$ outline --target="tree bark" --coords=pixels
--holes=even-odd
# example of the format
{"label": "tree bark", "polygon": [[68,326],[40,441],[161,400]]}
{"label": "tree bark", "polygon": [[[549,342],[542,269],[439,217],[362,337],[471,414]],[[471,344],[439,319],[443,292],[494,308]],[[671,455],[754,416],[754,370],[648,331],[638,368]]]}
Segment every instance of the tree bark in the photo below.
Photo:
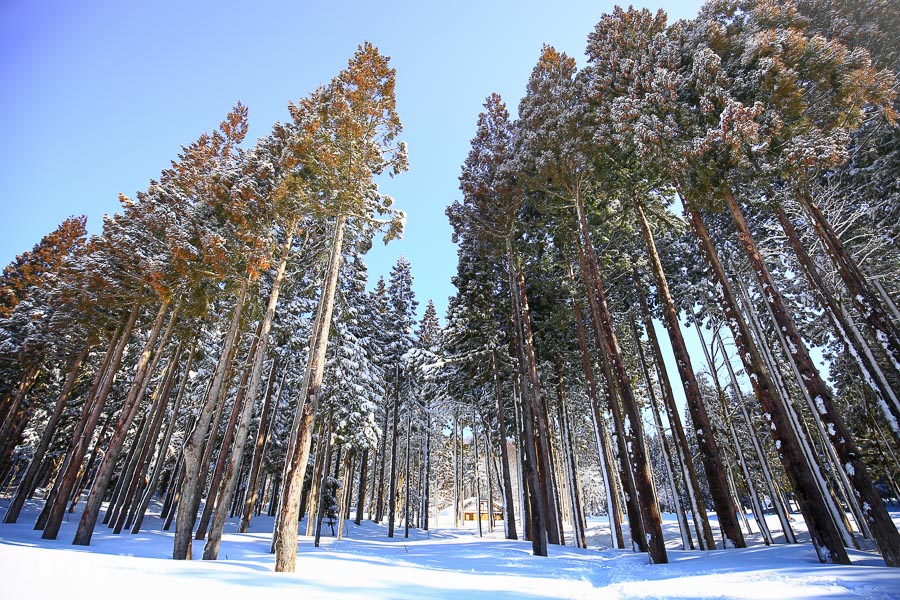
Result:
{"label": "tree bark", "polygon": [[254,507],[259,499],[259,480],[266,451],[272,433],[270,424],[274,422],[281,395],[286,370],[282,375],[278,395],[273,408],[271,402],[274,391],[274,384],[279,362],[276,356],[273,360],[267,385],[264,404],[262,411],[251,465],[246,497],[243,509],[239,533],[244,533],[248,531]]}
{"label": "tree bark", "polygon": [[229,419],[221,440],[218,445],[219,451],[210,481],[208,496],[194,534],[194,540],[204,540],[214,511],[219,503],[220,489],[225,470],[230,460],[230,450],[234,439],[238,421],[248,393],[248,384],[255,361],[263,327],[263,320],[260,320],[251,343],[244,365]]}
{"label": "tree bark", "polygon": [[[659,408],[649,369],[647,365],[642,346],[640,335],[636,323],[632,316],[631,324],[639,360],[648,392],[651,408],[651,412],[659,437],[664,457],[664,464],[669,487],[672,492],[672,498],[682,540],[682,550],[693,550],[694,546],[686,514],[681,503],[677,482],[675,464],[661,419]],[[713,543],[708,547],[714,547]]]}
{"label": "tree bark", "polygon": [[261,380],[270,332],[277,308],[280,292],[292,246],[296,224],[292,221],[285,230],[285,238],[282,248],[280,262],[275,275],[267,306],[256,341],[255,353],[251,350],[252,361],[248,366],[252,365],[250,380],[245,392],[245,399],[234,441],[231,457],[223,476],[222,485],[222,498],[218,505],[203,555],[203,560],[216,560],[222,535],[240,475],[244,451],[247,441],[254,408],[256,404],[257,392]]}
{"label": "tree bark", "polygon": [[[365,446],[360,461],[360,477],[357,498],[357,509],[354,522],[358,527],[361,523],[363,516],[368,472],[369,448]],[[371,513],[371,505],[370,510]]]}
{"label": "tree bark", "polygon": [[900,331],[895,327],[883,305],[878,294],[874,292],[856,263],[844,247],[842,242],[821,210],[804,190],[797,194],[799,202],[807,212],[813,226],[823,243],[836,267],[841,278],[848,290],[850,296],[859,309],[864,320],[870,329],[874,338],[882,345],[896,371],[900,371]]}
{"label": "tree bark", "polygon": [[[737,548],[746,547],[725,477],[722,462],[708,413],[697,382],[678,319],[678,313],[668,287],[667,281],[641,201],[635,195],[634,203],[655,280],[658,296],[664,312],[664,320],[694,426],[696,437],[721,531],[729,544]],[[707,535],[707,542],[710,547],[716,547],[710,541]],[[635,276],[636,286],[641,285]],[[706,535],[708,526],[703,529]]]}
{"label": "tree bark", "polygon": [[299,502],[311,444],[313,423],[318,406],[324,368],[326,350],[340,266],[346,219],[342,214],[337,220],[334,239],[317,312],[319,326],[315,327],[310,346],[310,353],[300,397],[302,401],[293,423],[285,469],[281,508],[278,520],[278,527],[274,534],[274,543],[276,558],[276,572],[295,571],[296,565],[298,514]]}
{"label": "tree bark", "polygon": [[58,486],[53,486],[57,494],[46,502],[51,506],[43,520],[44,511],[39,519],[36,528],[43,528],[42,538],[56,540],[69,498],[76,483],[81,466],[92,438],[116,374],[121,364],[122,355],[131,335],[140,307],[136,304],[132,309],[126,322],[102,373],[98,372],[95,387],[96,392],[86,399],[81,418],[67,452],[66,463]]}
{"label": "tree bark", "polygon": [[[601,412],[583,324],[584,318],[580,302],[573,297],[574,318],[576,322],[582,361],[582,366],[587,384],[592,419],[596,437],[597,447],[604,479],[612,547],[620,549],[624,548],[624,541],[620,518],[621,508],[619,504],[619,498],[615,484],[611,445],[608,436],[608,430],[605,418]],[[570,264],[569,269],[570,280],[574,281],[574,275]]]}
{"label": "tree bark", "polygon": [[152,418],[146,433],[141,440],[140,451],[135,462],[136,467],[124,492],[118,513],[115,518],[111,520],[114,534],[120,534],[123,527],[129,526],[130,522],[126,523],[130,515],[133,520],[133,511],[140,497],[134,497],[142,491],[139,486],[146,475],[150,460],[150,452],[156,445],[168,403],[168,399],[174,386],[175,377],[182,350],[182,344],[179,343],[171,358],[165,374],[159,383],[148,416]]}
{"label": "tree bark", "polygon": [[849,564],[849,558],[810,468],[806,461],[795,431],[784,408],[774,395],[773,384],[746,323],[740,312],[738,304],[698,210],[689,203],[686,207],[700,249],[711,268],[713,278],[723,302],[723,308],[742,361],[748,373],[755,392],[771,425],[770,431],[780,452],[780,457],[798,500],[820,561],[826,563]]}
{"label": "tree bark", "polygon": [[131,388],[123,406],[89,494],[73,543],[75,545],[89,545],[100,509],[128,430],[140,405],[141,400],[149,383],[150,377],[168,341],[179,314],[179,305],[174,308],[165,331],[160,339],[159,347],[154,353],[154,347],[162,329],[163,321],[171,302],[166,298],[162,303],[138,362]]}
{"label": "tree bark", "polygon": [[517,275],[517,268],[513,252],[511,241],[507,240],[507,265],[513,314],[514,335],[519,356],[520,375],[522,379],[522,442],[526,459],[523,466],[528,483],[529,512],[531,527],[530,536],[532,543],[532,551],[535,556],[548,556],[547,514],[544,495],[538,472],[538,462],[536,444],[534,405],[531,390],[533,383],[529,381],[527,374],[524,334],[521,323],[523,310],[520,304],[521,298],[518,288],[520,279]]}
{"label": "tree bark", "polygon": [[789,218],[780,206],[776,206],[775,211],[781,225],[790,243],[807,278],[821,297],[828,316],[835,330],[854,359],[862,379],[879,396],[879,404],[896,440],[900,443],[900,401],[894,389],[888,381],[868,345],[853,322],[828,289],[812,259],[807,252]]}
{"label": "tree bark", "polygon": [[394,534],[396,511],[396,505],[398,492],[397,487],[397,470],[399,434],[399,425],[400,391],[401,387],[400,366],[397,364],[395,382],[396,386],[393,397],[392,418],[392,430],[391,453],[389,481],[387,492],[388,496],[388,537],[393,538]]}
{"label": "tree bark", "polygon": [[756,246],[741,210],[731,191],[726,190],[724,194],[727,205],[738,230],[738,236],[754,269],[761,281],[767,301],[779,329],[783,332],[789,343],[790,358],[794,361],[800,374],[800,383],[804,386],[815,405],[816,411],[841,462],[841,466],[852,483],[857,497],[864,505],[863,515],[869,525],[888,566],[900,567],[900,535],[885,507],[884,503],[869,477],[868,470],[851,436],[834,404],[831,393],[819,374],[776,286]]}
{"label": "tree bark", "polygon": [[634,397],[612,322],[612,318],[607,302],[603,281],[600,275],[590,237],[581,195],[576,193],[576,210],[585,259],[593,285],[589,291],[589,297],[593,297],[608,352],[615,374],[615,379],[628,421],[630,432],[626,430],[626,435],[633,440],[631,444],[631,471],[634,477],[646,541],[644,542],[653,563],[660,564],[668,562],[661,526],[661,519],[653,490],[649,464],[644,449],[644,440],[640,410]]}
{"label": "tree bark", "polygon": [[37,448],[35,449],[32,460],[21,481],[4,517],[4,523],[12,524],[16,522],[26,499],[32,494],[37,477],[52,439],[67,403],[72,394],[77,376],[86,357],[94,343],[89,341],[84,346],[70,367],[64,384],[53,411],[48,420]]}
{"label": "tree bark", "polygon": [[[158,449],[156,462],[149,482],[145,489],[130,532],[134,534],[139,532],[145,515],[162,474],[166,459],[168,448],[177,423],[179,413],[196,352],[197,338],[195,337],[192,343],[179,387],[168,424]],[[180,467],[181,455],[179,455],[173,468],[171,478],[176,479]]]}
{"label": "tree bark", "polygon": [[215,431],[210,433],[210,424],[219,399],[234,346],[239,333],[242,313],[245,305],[250,279],[245,277],[241,282],[228,331],[225,337],[210,387],[200,408],[197,419],[183,449],[183,470],[184,476],[181,486],[182,492],[179,500],[173,548],[173,560],[190,560],[192,556],[192,536],[196,513],[197,501],[202,483],[200,479],[201,459],[207,434],[215,436]]}
{"label": "tree bark", "polygon": [[498,422],[500,451],[504,498],[504,520],[506,532],[506,539],[518,539],[515,518],[515,513],[512,489],[511,476],[507,448],[507,437],[505,421],[505,415],[499,377],[497,352],[496,348],[492,354],[492,369]]}
{"label": "tree bark", "polygon": [[[634,282],[641,310],[643,324],[648,334],[667,416],[672,428],[677,462],[681,470],[684,481],[699,544],[701,550],[708,550],[716,547],[702,495],[698,477],[678,407],[676,403],[659,341],[646,300],[646,296],[639,280],[635,274]],[[682,337],[681,343],[685,344]]]}

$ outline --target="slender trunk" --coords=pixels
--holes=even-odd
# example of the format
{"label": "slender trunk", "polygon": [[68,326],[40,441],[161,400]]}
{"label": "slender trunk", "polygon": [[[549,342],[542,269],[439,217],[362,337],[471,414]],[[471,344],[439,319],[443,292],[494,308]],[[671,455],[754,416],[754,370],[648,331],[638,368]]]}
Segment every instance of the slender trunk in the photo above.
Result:
{"label": "slender trunk", "polygon": [[379,524],[382,520],[384,515],[384,486],[386,467],[387,439],[389,428],[389,411],[387,405],[384,406],[384,419],[380,451],[377,457],[379,464],[378,474],[377,495],[374,516],[374,521]]}
{"label": "slender trunk", "polygon": [[661,526],[661,519],[653,490],[649,462],[644,450],[644,440],[641,413],[634,395],[614,329],[602,279],[600,275],[589,232],[581,196],[576,193],[576,208],[586,262],[593,282],[589,295],[594,297],[598,315],[610,358],[615,372],[615,379],[627,418],[626,435],[633,440],[631,447],[631,471],[634,477],[646,541],[643,543],[648,549],[651,561],[657,565],[668,562]]}
{"label": "slender trunk", "polygon": [[82,364],[94,343],[89,341],[82,349],[70,367],[66,379],[55,406],[47,422],[38,446],[34,452],[32,460],[22,479],[6,513],[3,522],[11,524],[16,522],[26,499],[32,494],[37,476],[40,471],[46,454],[64,410],[74,388],[76,379]]}
{"label": "slender trunk", "polygon": [[[136,428],[130,445],[122,463],[116,482],[109,496],[106,512],[102,523],[111,527],[110,520],[113,516],[118,514],[118,510],[126,488],[134,472],[138,455],[141,449],[142,439],[146,436],[150,421],[150,411],[146,410],[139,412],[138,424]],[[70,513],[74,511],[74,501],[69,510]]]}
{"label": "slender trunk", "polygon": [[[100,509],[128,430],[139,408],[141,400],[149,383],[150,378],[167,344],[179,314],[178,304],[173,310],[165,331],[160,338],[164,318],[171,302],[167,299],[162,302],[138,362],[131,388],[122,408],[90,492],[75,536],[73,540],[73,545],[89,545]],[[154,348],[159,337],[159,347],[154,353]]]}
{"label": "slender trunk", "polygon": [[318,308],[320,327],[315,328],[310,346],[310,353],[300,397],[302,403],[293,423],[285,469],[281,508],[278,520],[278,527],[274,534],[277,572],[294,571],[296,566],[298,511],[299,503],[312,437],[312,428],[319,401],[319,393],[322,381],[327,344],[341,259],[346,217],[342,215],[337,220],[334,239]]}
{"label": "slender trunk", "polygon": [[174,386],[175,376],[183,345],[179,343],[171,358],[164,375],[157,387],[155,397],[148,416],[152,415],[152,419],[148,428],[140,443],[141,450],[135,461],[136,466],[123,496],[123,500],[115,519],[111,519],[114,534],[120,534],[123,527],[130,526],[129,518],[133,519],[133,511],[139,501],[141,490],[139,486],[146,476],[150,460],[150,452],[156,445],[168,403],[168,399]]}
{"label": "slender trunk", "polygon": [[[560,423],[560,431],[567,468],[573,519],[573,536],[577,547],[587,548],[581,486],[579,479],[579,469],[574,447],[575,441],[569,418],[567,405],[562,386],[562,377],[560,376],[557,388],[559,400],[558,407],[558,416]],[[557,362],[557,368],[561,376],[561,365]]]}
{"label": "slender trunk", "polygon": [[407,411],[406,436],[406,447],[405,484],[404,519],[404,537],[408,539],[409,535],[410,505],[410,475],[411,471],[410,466],[410,451],[411,421],[411,411],[409,408]]}
{"label": "slender trunk", "polygon": [[319,548],[320,542],[322,520],[326,509],[325,496],[326,490],[328,489],[327,480],[329,476],[332,456],[332,443],[333,411],[329,411],[325,435],[324,454],[324,459],[322,465],[322,472],[318,484],[318,490],[315,515],[311,511],[310,516],[310,522],[315,521],[314,538],[314,546]]}
{"label": "slender trunk", "polygon": [[[646,300],[646,295],[639,279],[635,273],[634,279],[635,287],[641,309],[642,320],[648,335],[668,419],[671,425],[677,460],[683,476],[700,549],[705,550],[715,548],[715,543],[702,496],[699,480],[679,411],[675,401],[671,383],[662,353],[661,347]],[[680,343],[685,344],[676,318]],[[693,367],[689,370],[693,378]],[[696,378],[693,381],[696,386]]]}
{"label": "slender trunk", "polygon": [[35,528],[43,530],[42,539],[56,539],[58,534],[69,498],[76,483],[81,466],[101,415],[116,373],[119,369],[124,350],[129,340],[139,312],[139,306],[135,304],[118,338],[114,336],[111,340],[104,367],[97,373],[91,394],[86,398],[81,417],[69,446],[61,476],[57,480],[54,490],[39,518]]}
{"label": "slender trunk", "polygon": [[340,507],[337,539],[343,539],[344,530],[346,522],[349,518],[350,505],[352,494],[350,489],[352,482],[352,475],[355,469],[355,451],[348,451],[345,458],[344,465],[342,482]]}
{"label": "slender trunk", "polygon": [[[366,488],[368,473],[369,448],[365,446],[360,461],[360,477],[357,498],[357,509],[354,523],[358,526],[360,525],[363,517]],[[371,511],[371,503],[370,505],[370,513]]]}
{"label": "slender trunk", "polygon": [[[639,360],[648,392],[651,408],[651,412],[660,440],[664,457],[664,464],[669,487],[672,492],[672,498],[682,540],[682,549],[686,550],[694,548],[686,513],[683,509],[675,475],[676,471],[665,430],[663,428],[658,403],[643,350],[639,332],[636,323],[632,316],[631,324]],[[711,543],[710,548],[715,546]]]}
{"label": "slender trunk", "polygon": [[423,498],[421,507],[422,515],[422,529],[429,531],[430,482],[431,472],[431,438],[432,430],[430,398],[426,402],[425,448],[424,453],[423,475],[422,478]]}
{"label": "slender trunk", "polygon": [[453,427],[451,438],[453,445],[454,492],[454,527],[459,527],[460,513],[461,495],[459,459],[459,428],[458,407],[454,412]]}
{"label": "slender trunk", "polygon": [[821,210],[812,200],[807,191],[803,190],[797,196],[800,203],[807,212],[814,228],[822,241],[853,301],[857,306],[865,322],[870,329],[874,338],[881,344],[888,356],[895,371],[900,371],[900,332],[890,319],[877,291],[873,291],[856,263],[844,247],[842,242]]}
{"label": "slender trunk", "polygon": [[[739,280],[735,280],[739,301],[743,303],[745,316],[748,320],[751,334],[755,335],[764,364],[771,375],[776,395],[784,408],[797,435],[808,466],[814,477],[833,523],[840,535],[845,547],[858,546],[853,536],[845,513],[838,503],[831,483],[826,476],[820,455],[813,445],[813,441],[805,421],[802,417],[802,409],[797,401],[793,390],[789,390],[780,368],[780,363],[775,357],[769,345],[758,341],[766,339],[763,328],[747,294]],[[800,386],[801,393],[805,393],[804,387]]]}
{"label": "slender trunk", "polygon": [[241,316],[245,305],[250,279],[245,277],[241,282],[228,331],[225,336],[212,381],[199,411],[197,419],[183,449],[183,473],[182,492],[179,502],[173,548],[173,559],[183,560],[192,558],[192,535],[200,489],[203,482],[200,480],[201,460],[207,434],[215,436],[215,431],[210,432],[210,424],[219,401],[234,346],[240,332]]}
{"label": "slender trunk", "polygon": [[286,229],[280,260],[272,286],[267,306],[256,342],[255,355],[251,349],[253,359],[250,380],[245,392],[246,397],[240,417],[240,421],[235,435],[231,458],[223,475],[222,488],[222,498],[214,517],[203,555],[203,560],[216,560],[224,527],[240,477],[244,451],[247,441],[254,408],[256,404],[257,392],[261,381],[267,348],[268,339],[277,308],[280,292],[292,246],[296,225],[292,222]]}
{"label": "slender trunk", "polygon": [[512,303],[516,345],[518,350],[520,371],[522,379],[522,419],[523,427],[521,436],[526,459],[523,465],[528,482],[529,513],[531,526],[530,536],[533,554],[537,556],[548,556],[548,540],[547,513],[544,494],[540,479],[536,443],[533,391],[534,382],[530,381],[527,374],[524,333],[522,327],[523,308],[520,303],[521,299],[518,288],[521,280],[517,275],[518,270],[514,256],[511,241],[507,240],[507,264],[510,283],[510,295]]}
{"label": "slender trunk", "polygon": [[712,270],[713,280],[723,300],[723,308],[737,346],[739,355],[748,373],[755,392],[771,424],[770,431],[779,449],[786,473],[790,479],[811,535],[814,547],[821,562],[834,562],[849,565],[849,558],[842,543],[841,537],[830,517],[826,503],[815,481],[815,477],[806,461],[798,438],[785,409],[774,395],[773,383],[741,312],[738,304],[698,210],[688,203],[687,208],[692,227],[700,249]]}
{"label": "slender trunk", "polygon": [[596,347],[599,353],[599,362],[604,379],[606,399],[612,416],[619,467],[619,477],[624,493],[632,547],[644,552],[649,550],[643,522],[643,518],[639,504],[628,448],[634,445],[634,440],[626,434],[621,408],[617,400],[616,379],[612,372],[610,352],[601,324],[600,308],[595,291],[596,286],[583,243],[578,255],[580,263],[584,287],[586,292]]}
{"label": "slender trunk", "polygon": [[853,322],[828,289],[812,259],[808,254],[790,220],[781,207],[776,205],[775,211],[781,225],[794,251],[805,274],[821,297],[830,321],[849,352],[855,360],[862,379],[878,396],[880,406],[896,440],[900,441],[900,401],[897,394],[888,381],[868,345]]}
{"label": "slender trunk", "polygon": [[[169,445],[177,423],[179,413],[196,352],[197,338],[195,337],[192,344],[184,370],[168,424],[162,440],[158,448],[156,462],[152,472],[151,478],[145,490],[139,506],[131,530],[131,534],[139,533],[145,515],[162,474],[166,459]],[[181,465],[181,455],[179,454],[176,464],[172,471],[171,477],[174,481]],[[162,519],[169,515],[161,513]]]}
{"label": "slender trunk", "polygon": [[[656,284],[658,297],[663,308],[665,323],[695,430],[696,437],[721,531],[727,541],[726,546],[732,545],[737,548],[746,547],[724,475],[720,454],[708,413],[697,382],[678,319],[678,313],[668,287],[667,281],[641,201],[635,196],[634,203]],[[640,285],[635,274],[636,286]]]}
{"label": "slender trunk", "polygon": [[388,497],[388,537],[393,539],[395,526],[396,510],[396,505],[398,492],[397,485],[397,470],[399,435],[399,424],[400,392],[401,388],[400,365],[396,366],[395,386],[392,413],[392,432],[391,451],[389,483],[387,491]]}
{"label": "slender trunk", "polygon": [[260,342],[263,325],[263,319],[258,324],[247,355],[228,422],[221,440],[218,444],[219,451],[210,481],[208,496],[194,534],[194,539],[199,541],[205,539],[213,512],[219,504],[219,492],[226,467],[230,461],[230,449],[234,440],[238,419],[241,414],[249,388],[248,383],[258,354],[257,349]]}
{"label": "slender trunk", "polygon": [[[800,382],[805,388],[815,406],[815,413],[822,423],[859,500],[864,505],[863,516],[869,525],[888,566],[900,567],[900,535],[870,477],[866,465],[833,401],[830,390],[820,376],[771,276],[760,255],[739,206],[732,193],[726,190],[725,199],[739,232],[738,236],[755,271],[760,279],[777,326],[789,343],[789,354],[800,375]],[[894,359],[900,359],[899,353]]]}
{"label": "slender trunk", "polygon": [[719,379],[717,370],[710,352],[710,348],[706,343],[702,330],[701,322],[699,315],[695,315],[696,328],[699,340],[721,405],[723,418],[726,424],[749,494],[755,518],[766,545],[770,545],[773,541],[772,537],[767,525],[761,503],[751,475],[729,410],[724,391]]}
{"label": "slender trunk", "polygon": [[279,362],[276,356],[272,364],[266,390],[264,405],[262,411],[251,465],[246,498],[243,510],[239,533],[245,533],[249,530],[249,526],[253,510],[259,499],[259,481],[266,452],[272,431],[271,426],[275,419],[275,414],[279,405],[284,381],[287,371],[284,371],[278,387],[279,391],[273,407],[271,402],[274,391],[274,384]]}
{"label": "slender trunk", "polygon": [[482,523],[481,514],[482,516],[481,505],[481,493],[480,480],[478,472],[479,462],[479,450],[477,436],[477,417],[473,403],[472,412],[472,435],[474,450],[474,467],[473,472],[476,497],[476,504],[477,508],[476,512],[478,533],[479,537],[483,537]]}
{"label": "slender trunk", "polygon": [[[588,390],[588,396],[591,407],[591,413],[603,477],[607,503],[607,511],[610,525],[611,545],[615,548],[624,548],[624,541],[619,516],[621,509],[618,505],[618,495],[615,490],[613,468],[611,457],[612,453],[606,422],[600,409],[593,372],[584,331],[582,308],[580,302],[573,296],[573,305],[582,359],[582,366]],[[574,276],[570,264],[569,269],[570,280],[574,282]]]}
{"label": "slender trunk", "polygon": [[506,539],[518,539],[516,527],[510,468],[507,447],[507,438],[504,405],[502,397],[497,363],[498,359],[496,349],[492,354],[492,368],[499,433],[501,468],[503,481],[504,521],[506,532]]}

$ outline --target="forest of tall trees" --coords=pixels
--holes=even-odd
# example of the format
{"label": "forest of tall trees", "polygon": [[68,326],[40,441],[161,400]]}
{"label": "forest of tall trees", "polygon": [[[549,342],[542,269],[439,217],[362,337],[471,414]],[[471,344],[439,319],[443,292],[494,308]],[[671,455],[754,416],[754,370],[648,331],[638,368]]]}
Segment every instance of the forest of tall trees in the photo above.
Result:
{"label": "forest of tall trees", "polygon": [[[432,527],[442,510],[460,524],[467,506],[502,506],[505,537],[530,540],[534,555],[547,556],[549,543],[587,547],[586,517],[608,515],[611,547],[648,553],[651,563],[668,562],[661,513],[675,513],[684,549],[741,548],[750,533],[769,543],[797,543],[790,512],[801,513],[820,561],[849,564],[848,548],[878,551],[888,566],[900,567],[900,537],[884,502],[900,496],[900,140],[898,87],[900,14],[889,0],[710,0],[694,20],[669,23],[664,12],[618,8],[601,18],[588,38],[585,65],[544,45],[514,115],[499,94],[487,96],[461,170],[459,199],[446,208],[459,258],[443,327],[432,301],[420,313],[408,259],[371,285],[364,257],[376,241],[401,237],[406,217],[376,185],[409,169],[389,59],[366,42],[332,80],[289,107],[290,119],[247,146],[248,109],[238,103],[215,130],[186,145],[169,167],[88,237],[85,217],[71,217],[4,269],[0,285],[0,494],[10,497],[3,523],[16,523],[30,498],[42,501],[35,528],[55,540],[67,513],[81,509],[74,545],[89,545],[97,528],[138,533],[151,510],[174,532],[173,557],[216,559],[227,519],[238,516],[243,533],[263,511],[274,518],[271,546],[277,571],[295,571],[299,535],[324,536],[323,522],[376,521],[390,537]],[[769,529],[764,514],[776,514],[781,531]]]}

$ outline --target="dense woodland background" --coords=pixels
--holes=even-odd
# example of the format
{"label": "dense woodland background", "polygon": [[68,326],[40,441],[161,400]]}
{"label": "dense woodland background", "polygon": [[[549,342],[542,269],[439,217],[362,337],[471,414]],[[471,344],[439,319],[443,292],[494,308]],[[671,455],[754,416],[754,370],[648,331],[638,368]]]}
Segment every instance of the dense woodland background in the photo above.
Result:
{"label": "dense woodland background", "polygon": [[[875,549],[889,566],[900,566],[900,537],[883,500],[897,497],[900,445],[900,315],[896,307],[900,258],[900,129],[897,125],[900,14],[889,0],[713,1],[693,20],[668,24],[664,13],[618,9],[602,18],[589,37],[584,68],[549,46],[542,49],[514,119],[499,95],[488,96],[460,176],[461,198],[447,209],[460,259],[444,327],[430,302],[420,320],[407,260],[371,287],[363,257],[375,242],[401,236],[405,218],[374,181],[408,169],[389,60],[366,42],[329,84],[289,106],[290,119],[247,146],[247,110],[238,104],[217,129],[193,142],[136,198],[121,197],[122,212],[106,218],[101,235],[87,237],[84,218],[71,217],[3,271],[0,297],[0,492],[12,496],[3,521],[13,524],[31,496],[45,500],[36,527],[55,540],[66,511],[85,503],[74,544],[88,545],[97,526],[137,532],[152,504],[175,530],[173,558],[191,558],[193,540],[204,540],[203,559],[216,559],[227,516],[241,514],[243,531],[262,510],[277,517],[272,544],[278,571],[295,570],[299,518],[318,539],[322,522],[369,518],[396,527],[428,528],[437,510],[450,506],[459,521],[468,507],[502,506],[506,536],[530,538],[535,555],[547,555],[547,544],[585,544],[585,514],[607,513],[613,526],[611,546],[647,552],[654,563],[666,562],[659,512],[677,513],[684,548],[742,547],[752,518],[766,543],[795,543],[788,512],[801,511],[820,561],[849,563],[845,548]],[[775,511],[783,531],[770,531],[761,516]],[[687,327],[694,329],[700,345],[684,342]],[[672,353],[678,373],[667,371],[664,355]],[[719,535],[714,535],[707,512],[716,512]]]}

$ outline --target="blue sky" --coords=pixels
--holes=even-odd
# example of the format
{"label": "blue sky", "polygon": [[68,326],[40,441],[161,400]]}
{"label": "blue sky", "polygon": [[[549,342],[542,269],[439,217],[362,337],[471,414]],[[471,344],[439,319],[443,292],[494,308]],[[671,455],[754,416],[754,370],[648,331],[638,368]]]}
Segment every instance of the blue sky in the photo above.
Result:
{"label": "blue sky", "polygon": [[[90,232],[98,232],[103,214],[118,211],[117,193],[132,195],[160,173],[181,148],[215,126],[238,100],[249,106],[250,128],[247,144],[268,132],[275,121],[287,119],[287,101],[299,99],[342,69],[360,42],[370,40],[391,58],[397,73],[398,108],[410,148],[411,171],[381,185],[409,215],[404,239],[385,247],[377,244],[367,258],[372,280],[387,272],[401,254],[411,260],[420,310],[431,297],[443,317],[457,258],[443,209],[458,196],[458,178],[484,97],[498,91],[514,111],[543,42],[582,60],[587,33],[613,3],[568,1],[470,2],[254,2],[200,2],[161,0],[146,2],[8,0],[0,4],[0,264],[6,264],[71,215],[87,214]],[[672,19],[694,17],[701,3],[660,1],[647,7],[666,10]]]}

